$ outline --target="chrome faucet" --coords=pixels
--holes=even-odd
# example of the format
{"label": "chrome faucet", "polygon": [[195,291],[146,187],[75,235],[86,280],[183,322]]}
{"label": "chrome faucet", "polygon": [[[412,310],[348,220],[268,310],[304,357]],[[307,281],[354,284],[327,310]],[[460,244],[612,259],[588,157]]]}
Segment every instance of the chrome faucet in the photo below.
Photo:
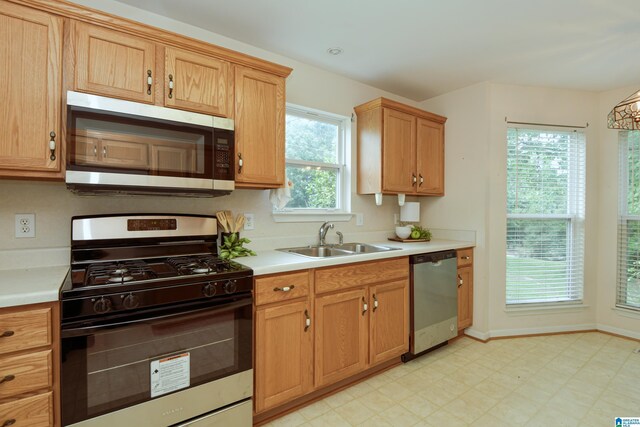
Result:
{"label": "chrome faucet", "polygon": [[328,229],[332,229],[334,228],[334,224],[329,222],[324,222],[326,223],[323,223],[319,230],[319,245],[321,246],[325,245],[325,238],[328,231]]}

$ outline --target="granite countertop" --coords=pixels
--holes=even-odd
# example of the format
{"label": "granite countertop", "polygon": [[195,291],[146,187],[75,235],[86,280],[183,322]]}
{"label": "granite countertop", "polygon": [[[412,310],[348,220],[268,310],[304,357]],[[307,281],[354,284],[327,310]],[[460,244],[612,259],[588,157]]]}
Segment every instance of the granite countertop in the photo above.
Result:
{"label": "granite countertop", "polygon": [[59,299],[59,291],[64,282],[69,270],[69,265],[62,266],[53,266],[34,268],[4,269],[0,271],[0,308],[5,307],[56,301]]}
{"label": "granite countertop", "polygon": [[457,249],[476,246],[474,242],[465,241],[435,239],[429,242],[417,242],[405,243],[390,241],[362,242],[372,244],[400,248],[400,250],[387,251],[383,252],[324,258],[311,258],[291,253],[274,250],[268,250],[256,251],[258,256],[238,258],[233,260],[252,268],[255,276],[313,268],[338,265],[418,254],[453,249]]}

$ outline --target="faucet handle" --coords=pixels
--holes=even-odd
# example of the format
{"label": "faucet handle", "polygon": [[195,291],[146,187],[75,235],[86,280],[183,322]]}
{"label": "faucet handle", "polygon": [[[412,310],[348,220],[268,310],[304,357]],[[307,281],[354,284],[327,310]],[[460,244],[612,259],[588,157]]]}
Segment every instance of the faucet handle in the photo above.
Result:
{"label": "faucet handle", "polygon": [[336,231],[337,236],[338,234],[339,240],[339,245],[343,245],[343,233],[339,231]]}

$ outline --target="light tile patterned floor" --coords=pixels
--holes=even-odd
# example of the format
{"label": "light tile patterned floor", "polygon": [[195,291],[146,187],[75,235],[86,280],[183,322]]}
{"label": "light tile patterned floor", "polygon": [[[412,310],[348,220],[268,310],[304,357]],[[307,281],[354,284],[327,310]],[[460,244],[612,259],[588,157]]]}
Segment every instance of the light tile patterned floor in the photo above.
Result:
{"label": "light tile patterned floor", "polygon": [[430,426],[443,427],[468,426],[489,427],[512,426],[552,426],[615,427],[614,417],[640,417],[640,354],[634,353],[640,343],[596,332],[496,340],[483,343],[464,337],[451,344],[269,423],[269,427],[324,426]]}

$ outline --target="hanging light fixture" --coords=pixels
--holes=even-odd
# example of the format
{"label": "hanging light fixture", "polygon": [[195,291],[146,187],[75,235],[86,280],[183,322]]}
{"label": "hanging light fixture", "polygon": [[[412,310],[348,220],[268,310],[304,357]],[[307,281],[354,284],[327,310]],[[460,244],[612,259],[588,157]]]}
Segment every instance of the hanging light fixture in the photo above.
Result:
{"label": "hanging light fixture", "polygon": [[638,91],[616,105],[609,114],[607,119],[608,121],[608,128],[613,129],[636,130],[640,130],[640,91]]}

